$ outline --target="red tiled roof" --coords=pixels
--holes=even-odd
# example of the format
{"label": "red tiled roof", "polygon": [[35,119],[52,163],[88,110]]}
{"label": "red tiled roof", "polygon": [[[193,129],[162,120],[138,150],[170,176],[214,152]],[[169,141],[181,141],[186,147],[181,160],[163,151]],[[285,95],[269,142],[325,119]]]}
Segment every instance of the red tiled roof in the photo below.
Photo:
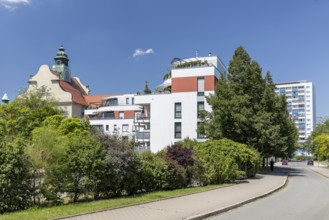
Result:
{"label": "red tiled roof", "polygon": [[73,83],[69,83],[62,79],[60,79],[59,84],[60,86],[63,90],[72,94],[72,101],[77,104],[83,105],[84,106],[88,106],[88,105],[84,98],[85,91],[78,85],[76,84],[78,83],[74,80],[70,81]]}
{"label": "red tiled roof", "polygon": [[110,96],[112,96],[115,94],[103,94],[101,95],[85,95],[84,98],[86,102],[88,105],[88,107],[95,108],[99,107],[102,103],[102,99]]}

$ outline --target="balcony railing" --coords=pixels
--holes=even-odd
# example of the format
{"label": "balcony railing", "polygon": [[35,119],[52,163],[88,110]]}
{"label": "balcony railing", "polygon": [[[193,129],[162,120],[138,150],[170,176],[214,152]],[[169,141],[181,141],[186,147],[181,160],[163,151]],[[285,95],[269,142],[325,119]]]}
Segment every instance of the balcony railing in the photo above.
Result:
{"label": "balcony railing", "polygon": [[136,139],[139,140],[149,140],[150,138],[150,132],[137,132],[136,135]]}
{"label": "balcony railing", "polygon": [[150,117],[142,116],[138,116],[137,115],[136,120],[150,120]]}

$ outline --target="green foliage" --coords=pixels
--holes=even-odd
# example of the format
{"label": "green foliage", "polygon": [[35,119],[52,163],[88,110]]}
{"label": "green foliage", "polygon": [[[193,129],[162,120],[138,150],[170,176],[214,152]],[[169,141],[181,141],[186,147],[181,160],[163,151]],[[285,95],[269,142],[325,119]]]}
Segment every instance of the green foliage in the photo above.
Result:
{"label": "green foliage", "polygon": [[324,133],[329,133],[329,119],[328,119],[322,124],[317,125],[315,129],[313,131],[311,137],[312,135],[312,139],[313,139],[318,136]]}
{"label": "green foliage", "polygon": [[183,166],[179,165],[178,162],[169,158],[166,159],[166,160],[168,167],[168,174],[169,172],[168,181],[168,189],[170,190],[183,188],[187,187],[189,183],[186,171]]}
{"label": "green foliage", "polygon": [[109,197],[134,194],[138,192],[141,188],[140,162],[136,152],[135,153],[134,148],[133,143],[125,141],[122,137],[114,135],[107,135],[102,133],[96,132],[95,134],[98,140],[103,148],[106,152],[106,172],[103,177],[103,191],[105,197]]}
{"label": "green foliage", "polygon": [[59,115],[53,115],[48,117],[44,120],[42,124],[43,126],[47,126],[55,128],[58,128],[61,124],[62,120],[66,119],[65,118],[63,114],[62,116],[61,114]]}
{"label": "green foliage", "polygon": [[85,202],[52,207],[46,208],[35,208],[13,213],[8,213],[1,215],[1,220],[19,220],[26,219],[41,220],[56,219],[66,217],[72,215],[82,214],[118,208],[132,205],[143,204],[143,203],[157,201],[163,199],[167,199],[190,194],[207,191],[227,186],[225,185],[210,185],[208,186],[196,187],[192,187],[184,189],[180,189],[167,191],[160,191],[148,193],[144,193],[127,197],[118,198],[88,202]]}
{"label": "green foliage", "polygon": [[105,151],[102,147],[97,140],[90,136],[77,136],[72,137],[72,135],[69,140],[67,153],[61,162],[63,163],[63,172],[65,172],[64,178],[63,180],[65,192],[69,193],[73,201],[73,202],[77,202],[81,194],[86,196],[90,194],[97,200],[100,196],[100,191],[102,178],[106,171]]}
{"label": "green foliage", "polygon": [[77,118],[66,118],[62,120],[58,128],[61,134],[66,135],[72,133],[81,135],[83,132],[86,136],[89,132],[89,125],[85,120]]}
{"label": "green foliage", "polygon": [[107,165],[107,169],[104,178],[104,184],[106,196],[116,196],[129,195],[137,193],[141,188],[140,164],[139,159],[134,151],[130,150],[107,149],[106,160]]}
{"label": "green foliage", "polygon": [[[311,136],[306,141],[303,146],[305,150],[307,150],[314,154],[318,154],[319,153],[319,149],[322,149],[320,148],[319,147],[319,142],[323,142],[326,134],[329,134],[329,119],[327,119],[324,123],[317,125],[315,129],[312,132]],[[324,159],[326,154],[328,153],[322,152],[320,152],[321,157],[323,157],[320,159]],[[326,149],[322,148],[323,151],[326,151],[324,150]],[[322,136],[319,138],[317,137]]]}
{"label": "green foliage", "polygon": [[208,61],[206,60],[204,61],[198,60],[196,61],[187,62],[181,63],[176,65],[176,68],[188,68],[198,66],[202,66],[207,65],[208,67]]}
{"label": "green foliage", "polygon": [[141,172],[142,190],[145,191],[151,192],[152,191],[161,190],[169,188],[168,179],[169,175],[168,166],[165,160],[161,158],[150,152],[144,152],[139,155],[141,166]]}
{"label": "green foliage", "polygon": [[257,151],[249,148],[245,145],[226,139],[222,139],[220,140],[209,140],[205,142],[198,145],[194,150],[194,154],[196,162],[196,175],[201,184],[212,184],[229,182],[238,178],[241,178],[245,176],[254,176],[257,170],[259,158]]}
{"label": "green foliage", "polygon": [[145,82],[144,91],[143,89],[144,94],[150,94],[153,92],[149,89],[148,84],[146,80]]}
{"label": "green foliage", "polygon": [[31,133],[34,128],[41,126],[43,121],[49,116],[62,113],[59,109],[58,110],[56,101],[51,97],[45,87],[41,87],[27,92],[21,95],[8,105],[0,105],[0,136],[4,137],[7,136],[15,136],[20,135],[27,138],[27,139],[31,138]]}
{"label": "green foliage", "polygon": [[315,153],[319,155],[320,160],[327,159],[329,156],[329,133],[323,133],[315,137],[313,142],[314,142],[315,147],[314,152]]}
{"label": "green foliage", "polygon": [[206,134],[207,137],[214,139],[228,138],[237,142],[246,144],[251,147],[257,149],[264,156],[274,155],[275,156],[290,155],[294,151],[297,139],[297,131],[289,117],[284,97],[277,97],[274,91],[275,86],[268,71],[264,79],[262,76],[262,69],[256,61],[251,60],[250,56],[242,47],[238,47],[235,52],[228,68],[229,72],[226,76],[222,74],[216,85],[215,94],[207,98],[208,103],[212,108],[212,112],[203,114],[202,124],[198,127],[198,131]]}
{"label": "green foliage", "polygon": [[191,150],[195,149],[194,148],[194,145],[195,147],[198,143],[197,140],[193,139],[191,139],[188,137],[184,138],[183,140],[176,142],[176,144],[182,146],[183,148],[187,148]]}
{"label": "green foliage", "polygon": [[29,164],[26,156],[24,153],[24,141],[20,138],[16,138],[11,142],[7,142],[2,140],[0,144],[0,192],[0,213],[8,212],[25,209],[31,205],[30,188],[30,174],[28,170]]}

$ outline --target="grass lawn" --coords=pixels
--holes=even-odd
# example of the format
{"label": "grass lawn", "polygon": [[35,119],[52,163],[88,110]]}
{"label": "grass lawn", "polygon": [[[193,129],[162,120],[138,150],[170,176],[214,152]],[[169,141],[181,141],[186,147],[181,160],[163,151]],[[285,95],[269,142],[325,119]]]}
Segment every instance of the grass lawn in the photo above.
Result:
{"label": "grass lawn", "polygon": [[0,215],[0,220],[41,220],[57,218],[72,215],[110,209],[136,204],[164,199],[179,196],[210,190],[223,187],[228,185],[222,184],[224,185],[211,185],[203,187],[196,187],[184,189],[175,190],[171,191],[162,191],[142,194],[134,196],[122,198],[118,198],[88,202],[58,206],[47,208],[33,208],[23,211],[16,212],[5,214]]}

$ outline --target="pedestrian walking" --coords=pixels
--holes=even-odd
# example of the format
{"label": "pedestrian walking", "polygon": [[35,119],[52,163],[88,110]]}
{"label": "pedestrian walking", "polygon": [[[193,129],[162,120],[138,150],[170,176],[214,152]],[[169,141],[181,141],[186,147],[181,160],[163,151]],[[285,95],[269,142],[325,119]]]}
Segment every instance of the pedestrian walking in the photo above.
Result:
{"label": "pedestrian walking", "polygon": [[273,172],[274,168],[274,161],[275,160],[271,159],[270,164],[271,171]]}

